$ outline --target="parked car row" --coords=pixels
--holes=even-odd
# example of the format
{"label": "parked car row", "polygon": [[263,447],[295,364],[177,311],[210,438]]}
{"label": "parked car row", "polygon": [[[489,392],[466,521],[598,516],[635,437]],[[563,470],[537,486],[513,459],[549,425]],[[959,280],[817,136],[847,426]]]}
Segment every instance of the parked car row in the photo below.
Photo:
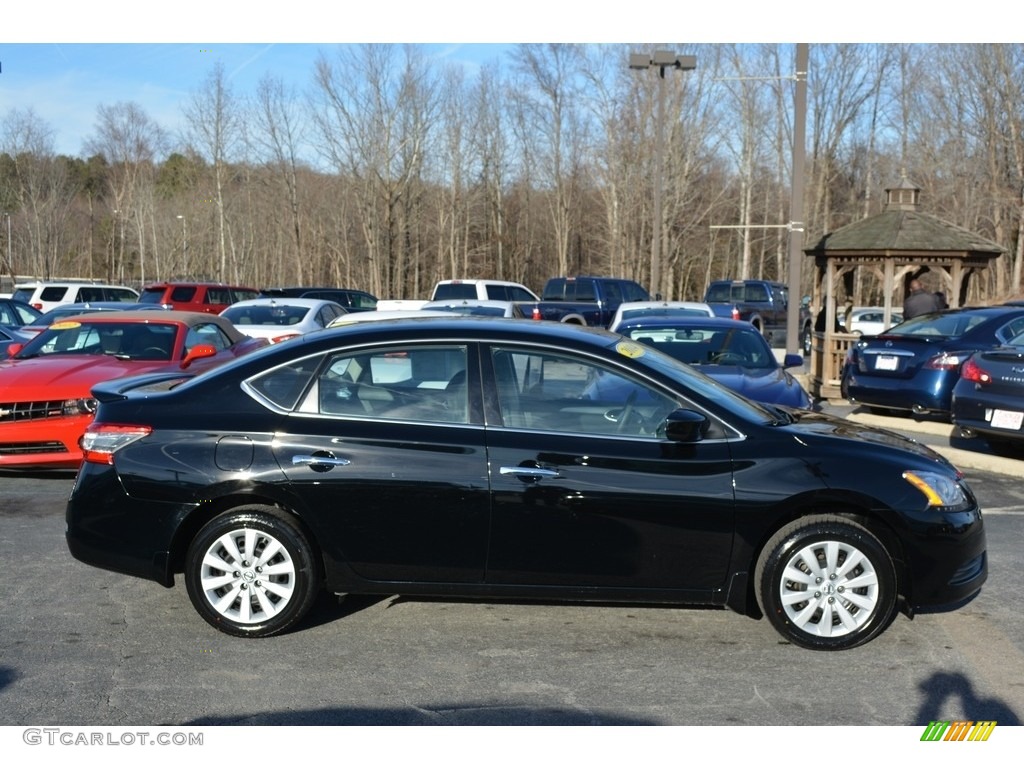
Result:
{"label": "parked car row", "polygon": [[304,618],[319,591],[705,604],[767,619],[788,643],[821,651],[854,648],[876,637],[903,611],[967,600],[980,590],[988,574],[981,512],[969,487],[950,462],[918,443],[812,412],[808,396],[785,369],[803,362],[798,354],[777,364],[773,350],[749,322],[714,318],[706,304],[651,301],[619,304],[616,331],[528,321],[520,301],[448,298],[432,308],[389,312],[355,311],[331,299],[289,296],[283,288],[277,294],[234,301],[219,314],[165,310],[161,299],[136,312],[91,306],[62,317],[0,362],[0,467],[55,466],[79,467],[66,517],[70,553],[87,563],[171,586],[180,573],[197,614],[228,635],[261,637],[289,630]]}
{"label": "parked car row", "polygon": [[851,346],[842,370],[841,390],[845,398],[879,412],[946,419],[957,425],[964,436],[984,436],[998,450],[1008,452],[1024,450],[1024,306],[1012,304],[951,309],[912,318],[875,335],[866,336]]}

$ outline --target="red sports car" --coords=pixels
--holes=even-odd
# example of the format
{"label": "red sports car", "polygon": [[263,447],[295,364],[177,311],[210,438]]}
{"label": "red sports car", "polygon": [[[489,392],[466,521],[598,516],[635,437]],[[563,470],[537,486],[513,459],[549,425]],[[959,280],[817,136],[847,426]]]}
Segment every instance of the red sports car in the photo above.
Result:
{"label": "red sports car", "polygon": [[189,375],[210,368],[267,345],[267,340],[247,337],[222,317],[205,313],[128,311],[95,313],[62,319],[28,342],[9,346],[6,359],[0,360],[0,468],[78,468],[82,458],[79,440],[96,409],[90,388],[103,381],[138,374],[187,369]]}

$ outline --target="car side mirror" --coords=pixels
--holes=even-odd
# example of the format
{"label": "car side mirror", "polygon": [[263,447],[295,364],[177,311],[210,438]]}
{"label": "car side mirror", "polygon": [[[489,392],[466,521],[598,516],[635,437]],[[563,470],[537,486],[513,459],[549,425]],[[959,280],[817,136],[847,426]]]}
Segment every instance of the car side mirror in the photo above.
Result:
{"label": "car side mirror", "polygon": [[710,427],[710,423],[706,416],[698,412],[686,409],[678,409],[667,415],[665,429],[665,437],[673,442],[686,443],[695,443],[702,440]]}
{"label": "car side mirror", "polygon": [[789,353],[784,356],[783,365],[784,368],[798,367],[803,365],[804,360],[801,355],[793,353]]}
{"label": "car side mirror", "polygon": [[203,359],[215,356],[218,350],[212,345],[208,344],[198,344],[189,349],[181,365],[182,369],[188,368],[195,360]]}
{"label": "car side mirror", "polygon": [[19,353],[24,347],[24,344],[20,343],[12,343],[7,347],[6,352],[6,356],[9,358],[13,357]]}

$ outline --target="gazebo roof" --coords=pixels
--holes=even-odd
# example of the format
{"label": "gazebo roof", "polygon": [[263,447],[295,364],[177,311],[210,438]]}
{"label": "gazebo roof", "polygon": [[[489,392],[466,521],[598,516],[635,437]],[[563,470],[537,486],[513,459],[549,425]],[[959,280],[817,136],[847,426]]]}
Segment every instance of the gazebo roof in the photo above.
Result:
{"label": "gazebo roof", "polygon": [[829,252],[857,253],[864,256],[881,255],[893,255],[898,252],[920,254],[924,252],[934,254],[988,254],[993,258],[1007,251],[1003,247],[968,230],[918,210],[921,189],[909,181],[904,173],[899,184],[886,190],[886,206],[882,213],[856,222],[824,235],[814,247],[804,250],[807,255],[822,256]]}
{"label": "gazebo roof", "polygon": [[869,253],[900,251],[911,252],[1004,253],[1005,248],[968,230],[935,217],[915,210],[890,209],[876,215],[848,225],[823,236],[815,246],[805,251],[809,256],[839,251]]}

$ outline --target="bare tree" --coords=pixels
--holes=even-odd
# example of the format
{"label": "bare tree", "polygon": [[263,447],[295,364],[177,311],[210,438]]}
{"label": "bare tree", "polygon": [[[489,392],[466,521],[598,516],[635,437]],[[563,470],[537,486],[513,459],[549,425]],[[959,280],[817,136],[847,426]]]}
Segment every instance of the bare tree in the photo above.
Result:
{"label": "bare tree", "polygon": [[[67,164],[53,154],[53,129],[31,109],[14,108],[6,114],[0,127],[0,150],[11,159],[12,167],[8,183],[14,187],[6,192],[14,200],[27,259],[23,259],[20,268],[46,278],[59,273],[71,206],[76,191],[72,183]],[[15,269],[12,263],[9,267],[13,277]]]}
{"label": "bare tree", "polygon": [[[231,174],[230,163],[236,160],[242,144],[242,110],[228,83],[223,64],[219,62],[214,65],[204,84],[191,97],[184,109],[187,125],[185,136],[186,142],[211,164],[213,187],[212,198],[216,213],[216,245],[218,256],[218,276],[223,280],[228,278],[228,264],[227,187]],[[231,280],[239,280],[237,259],[232,251]]]}
{"label": "bare tree", "polygon": [[274,169],[276,183],[288,204],[292,259],[298,284],[305,282],[304,267],[310,255],[304,251],[300,197],[300,168],[303,164],[300,158],[306,127],[301,103],[294,88],[286,86],[281,78],[267,75],[258,83],[255,97],[250,106],[251,128],[249,135],[257,151],[257,156]]}
{"label": "bare tree", "polygon": [[[145,281],[145,257],[147,253],[144,216],[140,206],[143,195],[140,189],[153,183],[154,161],[166,145],[166,134],[160,126],[149,118],[141,106],[133,102],[119,102],[113,105],[99,105],[97,112],[97,120],[93,134],[85,143],[86,151],[106,158],[107,183],[117,245],[117,271],[126,267],[126,253],[125,228],[130,222],[134,223],[140,280]],[[112,277],[116,265],[110,264],[107,277]],[[146,194],[152,196],[149,189]]]}

